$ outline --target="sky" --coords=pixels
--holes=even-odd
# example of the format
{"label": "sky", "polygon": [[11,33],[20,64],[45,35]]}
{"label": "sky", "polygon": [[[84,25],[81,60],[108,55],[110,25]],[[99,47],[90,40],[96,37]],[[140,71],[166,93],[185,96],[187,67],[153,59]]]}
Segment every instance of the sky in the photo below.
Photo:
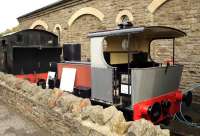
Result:
{"label": "sky", "polygon": [[1,0],[0,5],[0,32],[2,32],[9,28],[11,28],[18,25],[17,17],[18,18],[20,16],[35,10],[45,6],[47,5],[55,2],[59,0]]}

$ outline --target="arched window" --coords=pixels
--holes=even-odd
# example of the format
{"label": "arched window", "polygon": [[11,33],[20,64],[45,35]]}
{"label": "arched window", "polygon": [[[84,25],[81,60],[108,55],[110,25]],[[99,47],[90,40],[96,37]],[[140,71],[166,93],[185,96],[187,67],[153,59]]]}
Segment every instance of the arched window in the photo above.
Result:
{"label": "arched window", "polygon": [[121,22],[123,23],[131,21],[130,20],[128,16],[126,15],[122,15],[121,18]]}
{"label": "arched window", "polygon": [[60,27],[56,27],[55,30],[56,35],[57,33],[58,39],[59,44],[60,43],[61,37],[61,32]]}
{"label": "arched window", "polygon": [[62,28],[60,24],[56,24],[54,27],[53,31],[58,37],[58,42],[60,45],[61,40]]}
{"label": "arched window", "polygon": [[46,30],[44,26],[40,25],[36,25],[34,28],[35,29]]}
{"label": "arched window", "polygon": [[122,23],[129,22],[133,22],[134,19],[132,13],[128,10],[124,10],[120,11],[117,15],[116,19],[116,23],[117,25]]}

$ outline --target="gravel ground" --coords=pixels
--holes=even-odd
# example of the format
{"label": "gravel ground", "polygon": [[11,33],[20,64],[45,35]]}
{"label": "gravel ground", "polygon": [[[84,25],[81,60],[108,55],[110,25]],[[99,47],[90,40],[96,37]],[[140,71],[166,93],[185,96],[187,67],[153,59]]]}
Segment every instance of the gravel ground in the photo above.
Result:
{"label": "gravel ground", "polygon": [[34,123],[33,122],[28,120],[17,112],[12,109],[11,109],[4,104],[5,103],[0,102],[0,136],[50,136],[50,134],[46,131],[40,128]]}

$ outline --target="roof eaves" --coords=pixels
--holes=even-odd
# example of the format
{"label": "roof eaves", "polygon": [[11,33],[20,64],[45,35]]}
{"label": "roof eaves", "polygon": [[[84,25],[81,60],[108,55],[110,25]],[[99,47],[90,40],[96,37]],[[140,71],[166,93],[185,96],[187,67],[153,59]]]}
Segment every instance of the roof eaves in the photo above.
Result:
{"label": "roof eaves", "polygon": [[40,12],[53,7],[61,4],[67,1],[71,1],[69,0],[58,0],[57,2],[50,4],[41,8],[36,10],[23,15],[17,18],[18,20],[22,18],[24,18],[30,15]]}

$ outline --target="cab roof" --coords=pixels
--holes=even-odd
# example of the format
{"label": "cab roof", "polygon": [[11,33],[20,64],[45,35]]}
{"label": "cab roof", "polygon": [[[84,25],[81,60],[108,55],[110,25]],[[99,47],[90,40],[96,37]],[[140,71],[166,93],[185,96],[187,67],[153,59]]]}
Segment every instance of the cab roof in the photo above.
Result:
{"label": "cab roof", "polygon": [[149,26],[147,27],[134,27],[122,29],[116,29],[104,31],[94,32],[88,34],[88,36],[92,38],[93,37],[103,37],[120,36],[130,35],[139,36],[143,36],[148,37],[152,39],[168,39],[177,38],[181,37],[186,36],[186,33],[178,29],[173,28],[164,26]]}

